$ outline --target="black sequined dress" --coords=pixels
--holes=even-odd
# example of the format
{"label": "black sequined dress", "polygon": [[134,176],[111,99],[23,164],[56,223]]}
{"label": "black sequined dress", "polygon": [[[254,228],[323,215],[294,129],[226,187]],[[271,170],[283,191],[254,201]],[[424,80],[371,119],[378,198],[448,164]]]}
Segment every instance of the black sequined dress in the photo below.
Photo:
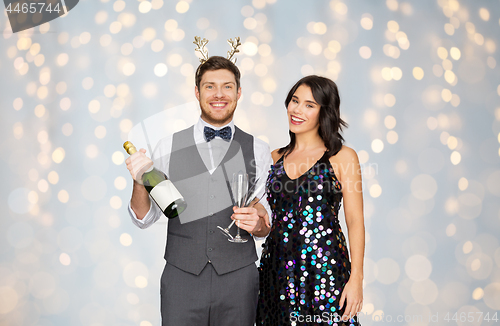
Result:
{"label": "black sequined dress", "polygon": [[342,322],[341,317],[344,311],[339,309],[339,303],[343,289],[349,278],[350,272],[350,264],[348,251],[338,218],[342,197],[341,186],[326,155],[322,156],[308,171],[296,179],[290,179],[284,170],[282,157],[272,167],[267,182],[267,195],[272,212],[273,223],[271,231],[264,244],[259,270],[260,274],[260,290],[257,313],[257,325],[275,326],[296,325],[359,325],[356,318]]}

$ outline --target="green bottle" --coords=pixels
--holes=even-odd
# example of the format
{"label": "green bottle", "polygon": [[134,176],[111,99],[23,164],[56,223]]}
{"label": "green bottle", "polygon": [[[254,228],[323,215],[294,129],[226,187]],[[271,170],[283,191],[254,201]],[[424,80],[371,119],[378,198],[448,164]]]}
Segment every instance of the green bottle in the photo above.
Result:
{"label": "green bottle", "polygon": [[[142,175],[142,181],[145,188],[147,190],[151,197],[163,212],[167,218],[175,218],[186,209],[187,205],[182,196],[165,174],[152,166]],[[127,141],[122,145],[129,155],[131,155],[138,151],[131,142]]]}

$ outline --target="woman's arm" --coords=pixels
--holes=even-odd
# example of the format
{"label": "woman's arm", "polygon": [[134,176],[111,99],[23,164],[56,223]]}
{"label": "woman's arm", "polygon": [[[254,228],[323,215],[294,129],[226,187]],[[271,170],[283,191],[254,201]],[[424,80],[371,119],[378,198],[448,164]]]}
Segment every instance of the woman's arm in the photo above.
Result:
{"label": "woman's arm", "polygon": [[362,306],[362,294],[363,266],[365,242],[365,233],[363,209],[362,176],[358,158],[356,152],[349,147],[343,146],[340,152],[334,157],[331,158],[335,160],[332,165],[336,164],[338,173],[339,180],[342,186],[343,199],[344,203],[344,210],[348,234],[351,260],[351,270],[350,279],[345,287],[341,298],[340,305],[343,306],[345,300],[347,303],[345,313],[346,316],[355,314],[361,310]]}

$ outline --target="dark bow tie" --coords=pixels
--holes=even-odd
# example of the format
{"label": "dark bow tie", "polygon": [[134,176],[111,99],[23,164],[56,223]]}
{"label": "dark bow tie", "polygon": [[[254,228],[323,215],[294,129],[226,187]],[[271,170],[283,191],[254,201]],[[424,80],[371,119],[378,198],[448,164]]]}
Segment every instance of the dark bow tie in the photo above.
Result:
{"label": "dark bow tie", "polygon": [[228,126],[223,128],[219,130],[214,130],[214,129],[207,126],[205,126],[204,129],[204,136],[206,141],[209,142],[217,136],[225,140],[225,141],[229,141],[231,140],[232,132],[231,128]]}

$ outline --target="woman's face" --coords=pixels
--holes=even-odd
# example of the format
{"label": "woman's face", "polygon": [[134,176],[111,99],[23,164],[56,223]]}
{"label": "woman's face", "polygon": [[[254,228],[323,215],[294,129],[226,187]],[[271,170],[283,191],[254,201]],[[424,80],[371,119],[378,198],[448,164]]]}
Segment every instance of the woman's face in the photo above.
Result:
{"label": "woman's face", "polygon": [[314,131],[318,132],[319,125],[320,105],[315,100],[309,87],[303,84],[297,88],[287,108],[289,123],[289,127],[290,131],[296,134],[304,133]]}

